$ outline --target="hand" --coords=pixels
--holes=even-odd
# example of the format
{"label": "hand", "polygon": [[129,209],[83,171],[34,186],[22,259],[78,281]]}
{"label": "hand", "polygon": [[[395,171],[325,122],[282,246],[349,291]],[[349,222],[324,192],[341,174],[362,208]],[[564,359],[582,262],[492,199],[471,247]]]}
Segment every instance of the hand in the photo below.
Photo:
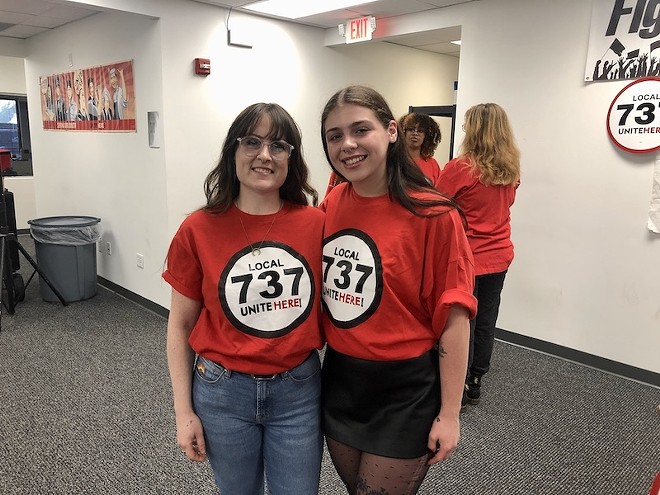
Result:
{"label": "hand", "polygon": [[206,460],[206,451],[202,425],[199,417],[192,412],[188,414],[182,415],[176,417],[177,440],[178,445],[190,460],[195,461],[202,462]]}
{"label": "hand", "polygon": [[429,434],[428,445],[429,449],[436,454],[428,461],[429,465],[435,464],[449,458],[457,446],[460,438],[460,422],[458,416],[443,416],[442,413],[434,420]]}

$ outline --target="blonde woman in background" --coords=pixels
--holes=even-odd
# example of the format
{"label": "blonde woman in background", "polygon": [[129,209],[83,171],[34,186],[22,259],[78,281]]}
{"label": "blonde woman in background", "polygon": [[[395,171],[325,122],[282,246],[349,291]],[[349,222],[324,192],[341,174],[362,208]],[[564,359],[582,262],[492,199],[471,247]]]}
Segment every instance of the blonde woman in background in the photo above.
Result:
{"label": "blonde woman in background", "polygon": [[459,156],[447,163],[441,171],[437,186],[441,191],[454,197],[465,213],[468,224],[467,236],[473,253],[475,273],[475,285],[474,294],[478,301],[477,317],[471,320],[470,356],[462,405],[470,404],[475,405],[480,402],[482,377],[489,371],[502,290],[506,274],[514,256],[514,248],[511,240],[510,209],[513,204],[520,181],[520,156],[507,115],[503,108],[494,103],[477,104],[468,109],[465,115],[463,127],[465,135]]}

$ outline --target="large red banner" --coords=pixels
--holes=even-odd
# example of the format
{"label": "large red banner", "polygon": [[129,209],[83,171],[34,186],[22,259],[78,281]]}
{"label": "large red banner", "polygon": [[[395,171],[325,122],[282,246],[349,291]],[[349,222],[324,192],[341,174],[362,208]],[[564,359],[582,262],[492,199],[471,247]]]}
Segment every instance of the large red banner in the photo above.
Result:
{"label": "large red banner", "polygon": [[44,130],[118,132],[136,132],[135,89],[132,61],[123,61],[111,64],[82,69],[40,77],[42,122]]}

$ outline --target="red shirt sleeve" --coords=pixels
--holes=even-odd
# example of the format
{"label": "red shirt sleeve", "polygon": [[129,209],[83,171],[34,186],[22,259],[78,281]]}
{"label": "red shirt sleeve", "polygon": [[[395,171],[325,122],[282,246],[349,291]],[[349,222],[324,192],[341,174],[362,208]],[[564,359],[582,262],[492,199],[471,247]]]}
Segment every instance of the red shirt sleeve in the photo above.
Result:
{"label": "red shirt sleeve", "polygon": [[203,299],[202,290],[202,285],[203,275],[200,261],[197,255],[197,251],[189,225],[190,221],[190,217],[184,221],[175,235],[170,245],[167,258],[167,268],[163,275],[164,280],[170,284],[173,288],[183,295],[192,299],[200,301]]}

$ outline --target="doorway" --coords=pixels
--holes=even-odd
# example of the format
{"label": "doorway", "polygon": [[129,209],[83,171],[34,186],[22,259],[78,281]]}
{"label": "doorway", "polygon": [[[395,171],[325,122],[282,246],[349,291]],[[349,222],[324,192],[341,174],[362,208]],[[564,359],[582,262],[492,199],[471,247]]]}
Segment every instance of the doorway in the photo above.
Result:
{"label": "doorway", "polygon": [[426,114],[434,118],[440,126],[442,138],[440,144],[436,150],[435,158],[441,167],[453,158],[455,125],[456,105],[447,105],[443,106],[409,106],[409,112]]}

